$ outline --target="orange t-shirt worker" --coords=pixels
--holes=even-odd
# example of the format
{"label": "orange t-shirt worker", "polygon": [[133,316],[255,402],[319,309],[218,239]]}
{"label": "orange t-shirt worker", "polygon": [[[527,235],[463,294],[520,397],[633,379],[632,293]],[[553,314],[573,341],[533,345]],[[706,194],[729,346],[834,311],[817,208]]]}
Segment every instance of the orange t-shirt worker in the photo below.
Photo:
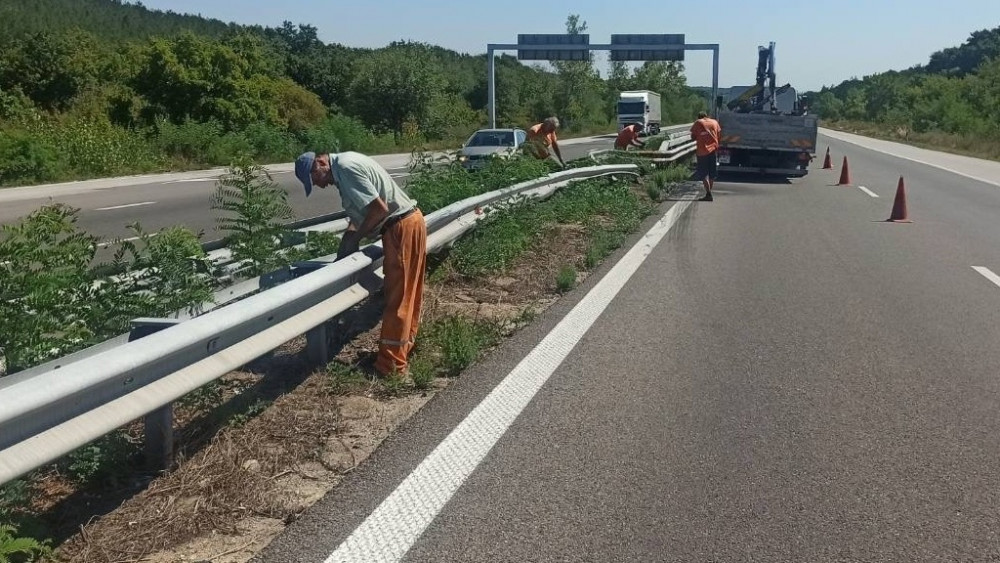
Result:
{"label": "orange t-shirt worker", "polygon": [[697,168],[696,176],[701,179],[706,190],[706,195],[700,200],[705,201],[713,201],[712,191],[718,168],[716,153],[719,147],[719,141],[721,134],[721,127],[717,121],[709,116],[706,112],[700,112],[697,121],[695,121],[690,130],[691,138],[696,141]]}
{"label": "orange t-shirt worker", "polygon": [[644,143],[639,142],[639,134],[643,126],[637,122],[624,127],[618,135],[615,144],[616,149],[626,150],[630,146],[643,147]]}
{"label": "orange t-shirt worker", "polygon": [[550,156],[549,147],[554,151],[561,165],[565,166],[557,140],[556,130],[559,126],[559,120],[555,117],[550,117],[542,122],[534,125],[527,130],[527,148],[536,158],[545,159]]}

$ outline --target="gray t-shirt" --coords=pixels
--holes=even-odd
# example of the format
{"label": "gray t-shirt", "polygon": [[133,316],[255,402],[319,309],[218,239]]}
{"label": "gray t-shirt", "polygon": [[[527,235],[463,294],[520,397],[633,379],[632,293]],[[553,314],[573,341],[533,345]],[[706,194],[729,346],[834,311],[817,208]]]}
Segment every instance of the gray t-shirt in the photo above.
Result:
{"label": "gray t-shirt", "polygon": [[[389,217],[400,215],[416,207],[416,202],[403,191],[385,169],[371,158],[360,153],[350,151],[330,154],[332,173],[341,198],[344,209],[353,224],[360,227],[366,215],[366,207],[379,196],[385,201],[389,210]],[[381,228],[381,224],[376,227],[376,231]]]}

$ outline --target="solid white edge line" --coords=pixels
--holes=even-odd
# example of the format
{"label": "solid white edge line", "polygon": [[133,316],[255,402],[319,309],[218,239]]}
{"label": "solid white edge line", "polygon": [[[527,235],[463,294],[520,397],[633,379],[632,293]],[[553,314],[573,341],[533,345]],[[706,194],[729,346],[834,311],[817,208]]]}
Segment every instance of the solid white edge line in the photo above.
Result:
{"label": "solid white edge line", "polygon": [[503,380],[412,472],[324,562],[395,562],[403,558],[448,501],[475,469],[624,286],[634,273],[692,203],[694,195],[676,203],[622,258],[553,329]]}
{"label": "solid white edge line", "polygon": [[988,268],[980,266],[972,266],[972,268],[994,284],[1000,287],[1000,276],[999,276]]}
{"label": "solid white edge line", "polygon": [[879,196],[864,186],[859,185],[858,188],[859,189],[864,192],[870,196],[874,198],[879,198]]}
{"label": "solid white edge line", "polygon": [[126,208],[141,206],[150,205],[157,203],[152,201],[146,201],[148,202],[143,202],[127,204],[99,208],[95,208],[94,211],[112,210]]}

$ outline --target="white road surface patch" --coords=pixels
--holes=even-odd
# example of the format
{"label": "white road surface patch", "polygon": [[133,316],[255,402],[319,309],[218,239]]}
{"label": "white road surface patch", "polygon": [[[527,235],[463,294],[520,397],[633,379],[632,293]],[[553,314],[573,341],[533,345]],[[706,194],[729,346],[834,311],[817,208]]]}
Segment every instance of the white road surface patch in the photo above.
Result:
{"label": "white road surface patch", "polygon": [[675,204],[611,270],[504,379],[421,463],[327,559],[325,563],[344,562],[395,562],[401,560],[453,495],[493,447],[653,250],[691,204],[693,195]]}
{"label": "white road surface patch", "polygon": [[152,201],[146,201],[148,202],[143,202],[127,204],[112,206],[108,207],[96,208],[95,211],[102,211],[111,210],[141,206],[152,205],[156,203]]}
{"label": "white road surface patch", "polygon": [[165,184],[192,183],[203,182],[215,182],[219,180],[219,178],[213,177],[209,177],[205,178],[183,179],[162,182]]}
{"label": "white road surface patch", "polygon": [[972,268],[983,276],[988,280],[1000,287],[1000,277],[988,268],[980,266],[973,266]]}
{"label": "white road surface patch", "polygon": [[870,196],[874,198],[879,198],[879,196],[864,186],[859,185],[858,188],[859,189],[864,192]]}

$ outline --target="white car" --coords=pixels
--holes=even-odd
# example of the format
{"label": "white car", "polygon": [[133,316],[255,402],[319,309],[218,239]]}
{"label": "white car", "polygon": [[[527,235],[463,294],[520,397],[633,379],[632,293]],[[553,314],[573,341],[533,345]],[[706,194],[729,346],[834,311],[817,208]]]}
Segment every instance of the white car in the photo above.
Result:
{"label": "white car", "polygon": [[515,153],[528,137],[525,130],[514,128],[508,129],[481,129],[472,134],[463,145],[457,156],[459,162],[468,170],[484,167],[489,157],[495,155],[502,157],[507,157]]}

